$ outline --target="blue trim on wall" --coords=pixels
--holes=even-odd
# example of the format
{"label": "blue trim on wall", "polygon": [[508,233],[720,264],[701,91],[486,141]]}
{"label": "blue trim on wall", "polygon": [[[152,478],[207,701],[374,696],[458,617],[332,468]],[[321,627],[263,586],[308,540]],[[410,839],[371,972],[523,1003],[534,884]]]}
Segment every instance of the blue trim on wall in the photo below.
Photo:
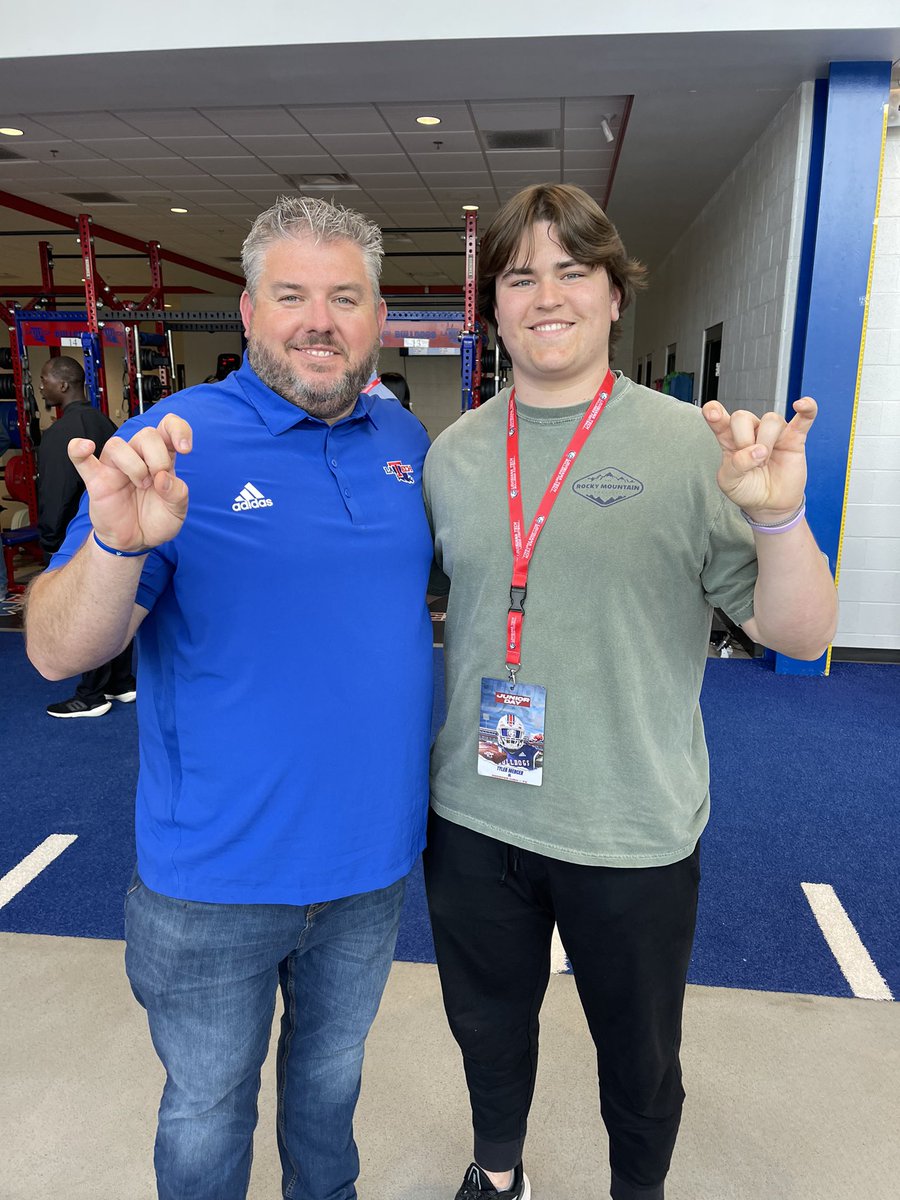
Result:
{"label": "blue trim on wall", "polygon": [[787,390],[787,417],[792,413],[791,405],[803,394],[801,390],[816,244],[816,236],[821,190],[828,92],[828,80],[815,80],[810,145],[809,170],[803,232],[798,273],[797,297]]}
{"label": "blue trim on wall", "polygon": [[[835,571],[842,520],[847,467],[882,148],[883,108],[888,96],[891,66],[890,62],[843,62],[830,65],[824,135],[821,150],[821,185],[816,223],[805,342],[801,350],[800,394],[814,396],[820,409],[808,446],[807,517],[819,546],[827,553],[831,570]],[[776,671],[787,674],[820,675],[825,671],[826,655],[814,662],[801,662],[776,654]]]}

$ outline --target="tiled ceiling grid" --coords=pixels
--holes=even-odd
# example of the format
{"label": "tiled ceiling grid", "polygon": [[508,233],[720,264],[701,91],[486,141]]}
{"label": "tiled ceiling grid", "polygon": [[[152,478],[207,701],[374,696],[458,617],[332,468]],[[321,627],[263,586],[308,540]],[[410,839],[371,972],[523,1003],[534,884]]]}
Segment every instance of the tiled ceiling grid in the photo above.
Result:
{"label": "tiled ceiling grid", "polygon": [[[23,155],[25,160],[0,161],[0,188],[70,213],[90,210],[97,221],[139,238],[159,240],[165,247],[241,273],[234,259],[251,220],[300,176],[348,174],[356,188],[318,191],[363,212],[384,227],[462,226],[461,205],[478,204],[482,226],[506,199],[525,185],[544,180],[578,183],[602,203],[608,193],[626,97],[545,100],[437,102],[315,107],[276,107],[2,115],[2,123],[23,129],[24,138],[0,137],[0,149]],[[389,285],[441,285],[462,283],[463,259],[445,254],[463,248],[452,234],[420,234],[387,237],[386,249],[403,255],[386,259],[383,281]],[[514,142],[535,129],[543,132],[550,149],[490,149],[491,135],[500,132]],[[11,239],[1,239],[0,277],[23,276]],[[69,199],[66,193],[107,192],[127,203],[100,207]],[[103,269],[113,283],[135,273],[121,263]],[[29,228],[19,213],[5,212],[3,228]],[[418,115],[440,115],[441,124],[426,128],[415,123]],[[445,252],[434,257],[409,257],[412,251]],[[173,215],[171,206],[187,207],[187,215]],[[23,273],[31,279],[37,275],[36,263]],[[56,270],[59,283],[74,271]],[[614,140],[610,142],[600,126],[605,121]],[[62,233],[53,248],[60,252]]]}

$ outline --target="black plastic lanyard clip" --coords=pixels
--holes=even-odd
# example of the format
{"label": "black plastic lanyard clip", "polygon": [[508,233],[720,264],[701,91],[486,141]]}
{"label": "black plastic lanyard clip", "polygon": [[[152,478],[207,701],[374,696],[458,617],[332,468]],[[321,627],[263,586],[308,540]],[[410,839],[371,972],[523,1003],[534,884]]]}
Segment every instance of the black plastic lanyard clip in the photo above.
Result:
{"label": "black plastic lanyard clip", "polygon": [[522,587],[510,586],[510,605],[509,612],[524,613],[524,603],[527,591],[526,587]]}

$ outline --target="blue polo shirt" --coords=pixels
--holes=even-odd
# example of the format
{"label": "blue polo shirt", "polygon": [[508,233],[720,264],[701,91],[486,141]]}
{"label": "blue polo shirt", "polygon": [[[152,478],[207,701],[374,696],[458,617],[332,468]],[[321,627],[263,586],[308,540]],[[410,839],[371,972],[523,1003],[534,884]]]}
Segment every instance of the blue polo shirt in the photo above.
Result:
{"label": "blue polo shirt", "polygon": [[[421,495],[421,469],[429,441],[417,419],[395,402],[362,395],[350,415],[331,426],[305,413],[265,386],[246,362],[225,381],[186,389],[122,426],[125,439],[174,411],[194,428],[193,452],[178,459],[177,470],[189,487],[189,510],[180,534],[148,555],[136,602],[150,610],[139,631],[138,709],[141,751],[135,822],[139,872],[149,888],[173,897],[210,902],[307,904],[387,886],[410,870],[424,843],[432,692],[432,632],[425,596],[433,549]],[[52,565],[60,566],[74,554],[91,529],[85,501]]]}

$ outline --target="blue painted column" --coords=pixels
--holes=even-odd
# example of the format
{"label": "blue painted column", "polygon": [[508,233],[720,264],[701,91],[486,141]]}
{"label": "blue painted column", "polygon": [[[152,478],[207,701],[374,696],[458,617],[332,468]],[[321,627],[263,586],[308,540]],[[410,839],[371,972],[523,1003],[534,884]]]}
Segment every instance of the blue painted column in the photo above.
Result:
{"label": "blue painted column", "polygon": [[[802,280],[809,280],[805,335],[800,321],[795,329],[791,376],[799,388],[788,395],[788,408],[799,395],[811,395],[819,405],[818,416],[807,446],[809,469],[806,510],[810,526],[834,573],[837,567],[844,512],[873,243],[875,208],[881,169],[885,104],[888,98],[891,66],[890,62],[845,62],[831,63],[825,104],[815,106],[813,154],[821,154],[821,162],[811,162],[810,187],[819,186],[818,206],[807,204],[807,221],[815,221],[814,237],[805,229],[799,304],[804,304]],[[829,656],[807,663],[776,653],[775,670],[781,674],[826,675]]]}

